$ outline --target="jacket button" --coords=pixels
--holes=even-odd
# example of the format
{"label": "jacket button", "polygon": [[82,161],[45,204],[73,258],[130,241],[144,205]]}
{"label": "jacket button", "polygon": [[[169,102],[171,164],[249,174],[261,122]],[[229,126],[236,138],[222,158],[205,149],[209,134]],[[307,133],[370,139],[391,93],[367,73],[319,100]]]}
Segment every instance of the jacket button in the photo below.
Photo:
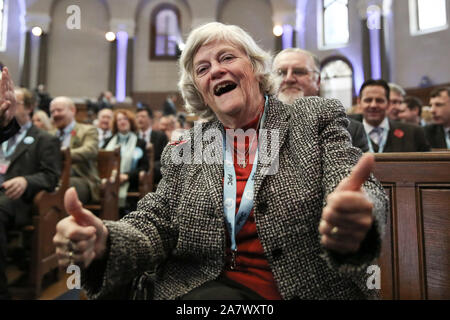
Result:
{"label": "jacket button", "polygon": [[277,248],[272,251],[272,256],[274,260],[278,260],[282,255],[283,251],[281,248]]}

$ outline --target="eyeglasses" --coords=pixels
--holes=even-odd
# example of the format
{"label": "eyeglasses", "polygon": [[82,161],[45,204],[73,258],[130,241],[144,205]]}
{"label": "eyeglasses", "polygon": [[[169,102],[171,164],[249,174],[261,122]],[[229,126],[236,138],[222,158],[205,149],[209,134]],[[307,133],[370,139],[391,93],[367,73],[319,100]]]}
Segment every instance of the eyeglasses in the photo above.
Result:
{"label": "eyeglasses", "polygon": [[390,103],[395,105],[399,105],[403,103],[404,102],[403,100],[395,99],[390,99]]}
{"label": "eyeglasses", "polygon": [[[306,76],[310,73],[318,73],[318,72],[314,70],[310,70],[305,68],[292,68],[292,75],[296,76],[297,77],[302,77]],[[286,77],[288,73],[288,69],[278,69],[277,72],[278,76],[285,77]]]}

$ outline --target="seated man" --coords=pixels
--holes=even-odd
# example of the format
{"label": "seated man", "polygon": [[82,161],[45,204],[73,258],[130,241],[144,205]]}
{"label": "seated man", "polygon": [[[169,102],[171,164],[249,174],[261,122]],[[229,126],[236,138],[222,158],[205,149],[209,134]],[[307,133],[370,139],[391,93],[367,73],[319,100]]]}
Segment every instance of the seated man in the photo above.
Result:
{"label": "seated man", "polygon": [[112,109],[106,108],[104,108],[99,111],[97,115],[97,121],[98,119],[97,127],[99,142],[98,144],[99,148],[103,148],[105,144],[105,141],[111,137],[112,137],[112,122],[114,113],[113,113]]}
{"label": "seated man", "polygon": [[62,146],[70,148],[72,163],[71,172],[70,185],[75,187],[83,204],[99,201],[99,189],[100,181],[97,168],[98,144],[98,133],[95,126],[78,123],[75,120],[76,109],[75,105],[71,99],[66,97],[58,97],[53,99],[50,105],[50,110],[52,118],[57,129],[55,133],[60,140]]}
{"label": "seated man", "polygon": [[5,274],[6,260],[7,231],[13,228],[23,226],[31,223],[31,212],[34,196],[41,190],[53,191],[57,184],[61,173],[61,161],[60,144],[58,139],[32,125],[31,116],[34,106],[34,101],[32,93],[25,89],[16,89],[16,118],[20,126],[19,132],[1,144],[0,153],[0,181],[1,185],[0,198],[0,299],[8,299],[7,283]]}
{"label": "seated man", "polygon": [[389,102],[389,106],[387,112],[387,116],[389,120],[398,121],[400,120],[399,114],[403,111],[404,111],[405,107],[403,104],[406,93],[402,87],[397,84],[393,83],[388,83],[389,89],[390,87]]}
{"label": "seated man", "polygon": [[160,131],[154,130],[152,126],[153,124],[153,114],[152,110],[147,107],[145,107],[137,110],[136,121],[139,131],[139,137],[146,141],[147,147],[151,143],[154,149],[154,184],[158,183],[161,179],[161,165],[160,161],[161,159],[161,155],[164,149],[168,142],[168,139],[165,133]]}
{"label": "seated man", "polygon": [[428,140],[431,144],[432,148],[443,148],[450,149],[450,87],[442,87],[434,90],[431,93],[430,103],[432,116],[432,124],[425,127],[425,133]]}
{"label": "seated man", "polygon": [[[319,59],[315,55],[308,51],[296,48],[282,50],[275,58],[273,64],[273,71],[276,76],[277,92],[277,96],[279,100],[286,104],[292,104],[295,100],[304,96],[319,96],[320,81],[321,81],[319,69],[320,65]],[[365,135],[364,130],[361,124],[355,120],[350,119],[350,123],[347,129],[351,136],[353,145],[359,148],[364,152],[368,151],[367,139]]]}
{"label": "seated man", "polygon": [[386,81],[369,79],[362,84],[357,102],[363,111],[362,119],[358,115],[349,115],[363,122],[363,124],[368,140],[370,152],[418,152],[429,151],[430,147],[425,137],[423,129],[418,126],[390,120],[387,116],[387,111],[389,108],[389,95],[390,89]]}
{"label": "seated man", "polygon": [[422,110],[422,103],[420,99],[416,97],[412,96],[408,96],[404,98],[404,100],[399,115],[399,119],[404,122],[422,126],[422,127],[426,125],[425,121],[421,118]]}

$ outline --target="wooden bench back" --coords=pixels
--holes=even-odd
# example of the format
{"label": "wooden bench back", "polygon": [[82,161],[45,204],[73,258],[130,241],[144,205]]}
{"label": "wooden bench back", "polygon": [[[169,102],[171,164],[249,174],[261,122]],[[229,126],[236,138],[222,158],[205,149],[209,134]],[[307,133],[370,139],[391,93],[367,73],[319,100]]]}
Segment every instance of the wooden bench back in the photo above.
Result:
{"label": "wooden bench back", "polygon": [[450,299],[450,153],[431,153],[389,153],[376,155],[376,166],[374,174],[382,184],[390,199],[391,206],[387,222],[386,231],[379,263],[381,270],[382,299]]}

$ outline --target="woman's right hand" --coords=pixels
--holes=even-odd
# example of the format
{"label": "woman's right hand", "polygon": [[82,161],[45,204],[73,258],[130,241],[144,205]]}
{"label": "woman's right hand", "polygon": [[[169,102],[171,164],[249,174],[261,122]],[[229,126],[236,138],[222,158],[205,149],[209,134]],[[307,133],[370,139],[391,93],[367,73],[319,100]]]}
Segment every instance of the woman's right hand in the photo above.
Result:
{"label": "woman's right hand", "polygon": [[91,212],[83,208],[81,203],[78,198],[75,188],[71,188],[65,192],[64,203],[65,208],[69,216],[61,220],[56,227],[56,234],[53,239],[56,249],[56,253],[58,258],[58,262],[61,267],[66,267],[71,264],[76,264],[86,269],[94,259],[100,259],[105,255],[108,234],[108,230],[102,221]]}

